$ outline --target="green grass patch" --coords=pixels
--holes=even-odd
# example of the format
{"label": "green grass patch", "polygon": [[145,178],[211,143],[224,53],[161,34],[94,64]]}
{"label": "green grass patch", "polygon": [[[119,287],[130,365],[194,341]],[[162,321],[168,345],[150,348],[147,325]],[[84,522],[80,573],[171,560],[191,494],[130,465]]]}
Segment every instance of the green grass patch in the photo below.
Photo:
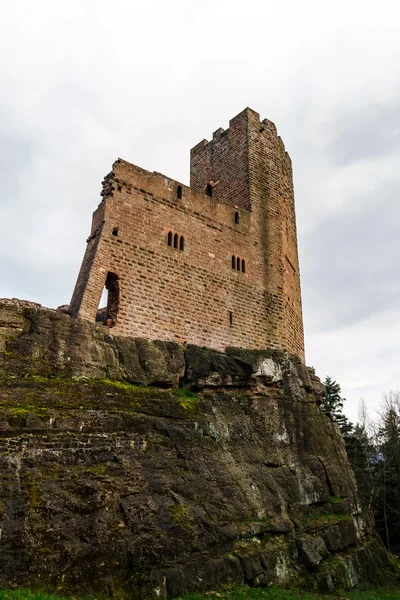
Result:
{"label": "green grass patch", "polygon": [[177,523],[187,519],[187,509],[186,505],[173,505],[168,508],[169,514],[170,512],[171,519],[173,522]]}
{"label": "green grass patch", "polygon": [[48,594],[43,592],[33,593],[28,590],[21,589],[17,590],[0,590],[0,600],[63,600],[61,597],[54,594]]}
{"label": "green grass patch", "polygon": [[332,504],[335,504],[340,502],[343,501],[343,498],[336,496],[332,496],[329,498],[329,502]]}
{"label": "green grass patch", "polygon": [[22,406],[21,405],[12,407],[10,409],[10,416],[18,418],[18,417],[22,417],[26,418],[29,413],[34,413],[38,418],[42,417],[44,418],[48,416],[48,409],[44,407],[39,407],[35,405],[31,405],[27,404]]}
{"label": "green grass patch", "polygon": [[0,352],[4,358],[10,359],[14,359],[21,358],[16,354],[14,353],[9,351],[4,350]]}
{"label": "green grass patch", "polygon": [[[292,590],[275,587],[261,588],[253,588],[243,585],[234,587],[222,588],[204,593],[195,593],[184,595],[175,600],[400,600],[400,589],[390,588],[378,588],[367,590],[356,589],[342,593],[332,594],[324,594],[308,592],[300,590]],[[21,589],[19,590],[0,590],[0,600],[71,600],[71,597],[62,596],[41,592],[33,593],[27,590]],[[78,597],[74,596],[74,600]]]}
{"label": "green grass patch", "polygon": [[[57,410],[97,408],[104,410],[116,410],[127,411],[138,410],[143,403],[162,402],[177,402],[183,410],[190,414],[197,411],[201,396],[186,388],[162,388],[150,385],[135,385],[123,380],[114,380],[107,377],[90,379],[85,377],[66,377],[35,375],[30,374],[19,377],[0,374],[0,385],[2,393],[2,400],[0,404],[0,411],[13,411],[9,416],[22,417],[29,412],[37,412],[42,408],[53,408]],[[48,415],[43,410],[43,416]]]}
{"label": "green grass patch", "polygon": [[92,385],[104,385],[112,387],[118,390],[133,393],[137,393],[138,390],[142,391],[147,388],[143,386],[139,386],[135,385],[123,380],[114,380],[107,377],[106,378],[94,379],[84,379],[86,378],[79,379],[75,379],[75,381],[80,381],[87,384]]}
{"label": "green grass patch", "polygon": [[348,521],[352,519],[352,515],[347,515],[331,513],[322,513],[320,514],[307,516],[305,520],[307,527],[314,529],[322,528],[329,525],[333,525],[340,521]]}
{"label": "green grass patch", "polygon": [[275,587],[263,588],[251,588],[243,585],[230,589],[221,588],[220,590],[201,594],[188,594],[179,598],[179,600],[216,600],[220,599],[229,600],[400,600],[400,590],[388,588],[379,588],[371,590],[354,590],[342,593],[334,594],[323,594],[303,591],[296,589],[292,590]]}
{"label": "green grass patch", "polygon": [[191,518],[186,505],[181,505],[175,504],[177,505],[170,506],[168,509],[172,522],[182,525],[189,532],[193,531],[192,530]]}
{"label": "green grass patch", "polygon": [[19,378],[0,375],[0,413],[4,414],[4,419],[11,418],[22,418],[32,411],[40,417],[47,417],[49,409],[55,409],[55,411],[96,409],[121,412],[137,412],[143,402],[162,401],[173,400],[177,389],[166,389],[153,386],[144,386],[134,385],[124,381],[114,381],[107,378],[101,379],[44,377],[35,375],[31,375]]}
{"label": "green grass patch", "polygon": [[178,388],[174,391],[180,405],[185,411],[191,412],[195,412],[197,409],[200,401],[200,397],[194,392],[186,388]]}

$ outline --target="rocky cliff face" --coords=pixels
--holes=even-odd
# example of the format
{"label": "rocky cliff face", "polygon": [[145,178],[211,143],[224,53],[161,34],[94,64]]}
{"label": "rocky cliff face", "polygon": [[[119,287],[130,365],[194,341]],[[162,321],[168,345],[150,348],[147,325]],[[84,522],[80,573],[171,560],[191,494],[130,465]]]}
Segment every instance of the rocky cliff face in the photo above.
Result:
{"label": "rocky cliff face", "polygon": [[334,424],[320,412],[317,402],[324,390],[317,378],[295,358],[283,354],[234,350],[222,354],[195,347],[183,348],[171,343],[112,337],[109,331],[31,303],[0,301],[0,529],[0,586],[27,586],[84,594],[95,592],[119,596],[145,595],[165,597],[196,589],[211,589],[219,583],[245,582],[255,585],[296,582],[322,589],[351,586],[363,579],[378,580],[387,564],[386,552],[374,537],[359,504],[355,484],[340,434]]}

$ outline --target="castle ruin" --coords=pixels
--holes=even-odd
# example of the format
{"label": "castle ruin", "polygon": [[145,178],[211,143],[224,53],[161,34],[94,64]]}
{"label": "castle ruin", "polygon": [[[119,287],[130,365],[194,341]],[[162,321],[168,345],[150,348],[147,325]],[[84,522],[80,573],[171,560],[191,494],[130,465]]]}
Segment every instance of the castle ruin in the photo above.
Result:
{"label": "castle ruin", "polygon": [[[69,309],[71,316],[102,322],[119,335],[190,343],[222,351],[227,347],[284,349],[304,359],[304,340],[292,170],[291,160],[272,122],[260,119],[259,114],[248,108],[231,120],[227,130],[218,129],[210,142],[204,140],[191,149],[190,188],[159,173],[146,171],[121,159],[117,160],[103,182],[102,201],[93,215],[91,233]],[[105,285],[108,291],[107,306],[101,311],[97,310]]]}

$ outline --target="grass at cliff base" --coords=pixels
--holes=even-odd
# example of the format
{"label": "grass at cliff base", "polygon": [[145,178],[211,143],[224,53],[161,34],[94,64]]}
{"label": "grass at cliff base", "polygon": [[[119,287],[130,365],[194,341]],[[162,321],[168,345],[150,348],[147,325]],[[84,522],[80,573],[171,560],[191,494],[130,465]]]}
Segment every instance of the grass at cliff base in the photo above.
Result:
{"label": "grass at cliff base", "polygon": [[[253,588],[243,585],[232,589],[193,594],[188,594],[175,600],[400,600],[400,589],[382,587],[368,590],[363,590],[355,589],[341,593],[324,594],[308,592],[299,590],[288,590],[276,587],[260,588]],[[0,600],[78,600],[77,596],[65,597],[43,593],[32,593],[26,590],[0,590]],[[105,600],[98,596],[99,600]]]}
{"label": "grass at cliff base", "polygon": [[298,589],[290,590],[276,587],[260,588],[253,588],[246,586],[239,586],[228,592],[221,591],[217,592],[210,592],[202,594],[187,594],[178,600],[400,600],[400,588],[396,589],[392,588],[379,588],[368,590],[352,590],[341,593],[323,594],[304,591]]}

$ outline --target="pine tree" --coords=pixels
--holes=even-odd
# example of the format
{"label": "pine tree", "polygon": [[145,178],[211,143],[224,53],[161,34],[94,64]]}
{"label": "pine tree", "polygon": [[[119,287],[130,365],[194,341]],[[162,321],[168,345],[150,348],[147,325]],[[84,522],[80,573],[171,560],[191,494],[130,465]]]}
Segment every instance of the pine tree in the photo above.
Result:
{"label": "pine tree", "polygon": [[379,475],[376,468],[376,451],[371,437],[368,432],[365,424],[361,423],[357,423],[351,433],[345,437],[346,451],[357,482],[358,490],[361,502],[365,510],[373,509],[375,504],[379,488]]}
{"label": "pine tree", "polygon": [[332,377],[327,376],[324,381],[325,389],[325,393],[321,408],[324,413],[332,417],[336,422],[342,434],[345,438],[350,435],[353,430],[353,425],[343,413],[343,408],[345,399],[341,397],[341,391],[340,384],[330,378]]}
{"label": "pine tree", "polygon": [[400,392],[390,392],[385,398],[379,433],[379,445],[376,452],[377,459],[376,465],[380,478],[379,494],[375,508],[376,526],[386,543],[388,549],[400,549],[400,543]]}
{"label": "pine tree", "polygon": [[340,395],[341,391],[340,385],[329,376],[326,376],[324,383],[325,387],[325,393],[323,402],[321,408],[325,414],[331,414],[336,412],[340,412],[343,408],[343,400]]}

